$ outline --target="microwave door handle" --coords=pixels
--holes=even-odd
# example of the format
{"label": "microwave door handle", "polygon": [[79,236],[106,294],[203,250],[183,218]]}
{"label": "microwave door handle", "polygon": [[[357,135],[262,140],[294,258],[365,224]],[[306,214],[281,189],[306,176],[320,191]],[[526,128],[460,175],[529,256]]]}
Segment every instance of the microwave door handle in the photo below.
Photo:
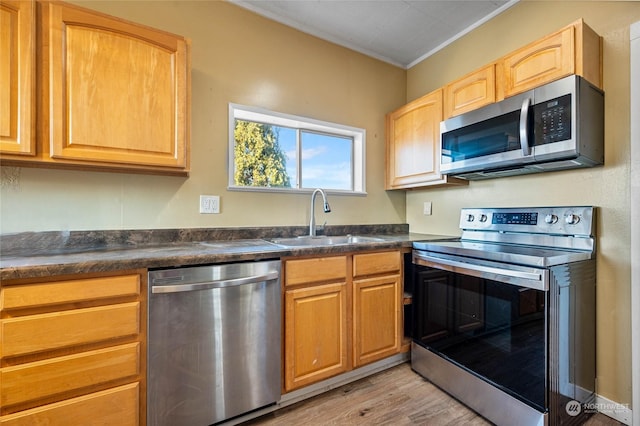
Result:
{"label": "microwave door handle", "polygon": [[531,151],[529,143],[529,129],[528,123],[529,111],[531,104],[531,98],[526,97],[522,104],[521,110],[519,127],[520,137],[520,142],[523,156],[527,156],[531,155]]}

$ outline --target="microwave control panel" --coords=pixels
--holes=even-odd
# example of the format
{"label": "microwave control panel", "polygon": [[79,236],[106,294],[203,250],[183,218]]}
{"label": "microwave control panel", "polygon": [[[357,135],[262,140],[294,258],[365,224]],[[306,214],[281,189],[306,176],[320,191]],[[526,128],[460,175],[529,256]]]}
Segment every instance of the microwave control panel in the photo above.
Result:
{"label": "microwave control panel", "polygon": [[534,105],[534,118],[536,145],[547,144],[571,139],[571,94],[567,95]]}

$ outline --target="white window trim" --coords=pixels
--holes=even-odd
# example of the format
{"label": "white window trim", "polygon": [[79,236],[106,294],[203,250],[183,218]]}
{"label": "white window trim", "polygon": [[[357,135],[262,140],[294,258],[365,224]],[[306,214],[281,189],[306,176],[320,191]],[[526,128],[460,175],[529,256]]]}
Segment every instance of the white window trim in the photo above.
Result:
{"label": "white window trim", "polygon": [[260,122],[280,126],[331,134],[353,138],[353,190],[326,189],[327,193],[353,195],[366,195],[366,129],[358,128],[294,115],[271,111],[257,107],[246,106],[229,102],[228,127],[228,163],[227,167],[228,181],[228,190],[239,191],[248,191],[294,193],[309,193],[315,188],[275,188],[240,186],[234,185],[234,159],[233,155],[235,143],[234,132],[236,119]]}

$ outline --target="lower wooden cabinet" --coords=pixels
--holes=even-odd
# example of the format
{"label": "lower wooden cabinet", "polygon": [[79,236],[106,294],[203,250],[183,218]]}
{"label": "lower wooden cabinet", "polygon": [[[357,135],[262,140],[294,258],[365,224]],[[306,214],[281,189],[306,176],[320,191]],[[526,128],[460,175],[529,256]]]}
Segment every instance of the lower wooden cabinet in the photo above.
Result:
{"label": "lower wooden cabinet", "polygon": [[69,276],[36,281],[19,280],[3,282],[0,288],[0,304],[2,308],[0,324],[0,425],[104,425],[108,424],[129,425],[145,424],[144,408],[145,370],[145,305],[146,272],[141,270],[113,275]]}
{"label": "lower wooden cabinet", "polygon": [[286,291],[285,296],[285,325],[285,357],[286,361],[285,386],[287,390],[295,389],[348,371],[347,348],[347,295],[346,282],[333,283]]}
{"label": "lower wooden cabinet", "polygon": [[402,333],[401,290],[400,274],[354,281],[353,305],[354,309],[353,327],[354,345],[354,367],[358,367],[369,363],[398,353],[400,349]]}
{"label": "lower wooden cabinet", "polygon": [[399,250],[303,259],[291,259],[284,262],[285,307],[284,320],[285,350],[284,391],[288,392],[317,382],[400,352],[402,335],[402,257]]}

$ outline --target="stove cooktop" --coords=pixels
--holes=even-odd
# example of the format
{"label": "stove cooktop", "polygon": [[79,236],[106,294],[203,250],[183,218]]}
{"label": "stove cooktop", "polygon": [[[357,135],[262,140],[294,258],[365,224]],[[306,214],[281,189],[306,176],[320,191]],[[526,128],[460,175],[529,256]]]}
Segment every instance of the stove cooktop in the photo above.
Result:
{"label": "stove cooktop", "polygon": [[415,250],[467,258],[470,263],[472,259],[540,267],[547,267],[591,259],[595,252],[595,208],[590,206],[566,206],[560,207],[482,208],[461,208],[460,220],[461,238],[454,241],[449,240],[414,242],[413,246]]}
{"label": "stove cooktop", "polygon": [[593,255],[592,250],[570,250],[545,247],[475,241],[445,241],[413,242],[414,250],[466,257],[472,259],[493,261],[497,262],[540,267],[547,267],[591,259]]}

